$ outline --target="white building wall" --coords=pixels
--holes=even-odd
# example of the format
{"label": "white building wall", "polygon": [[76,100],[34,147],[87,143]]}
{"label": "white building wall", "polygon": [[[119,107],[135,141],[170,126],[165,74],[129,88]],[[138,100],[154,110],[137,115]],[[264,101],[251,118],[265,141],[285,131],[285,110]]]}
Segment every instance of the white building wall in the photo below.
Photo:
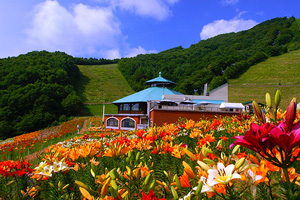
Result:
{"label": "white building wall", "polygon": [[188,98],[188,99],[193,100],[201,99],[202,100],[221,100],[225,102],[228,102],[228,84],[225,84],[215,89],[210,92],[209,91],[209,96],[193,95],[175,95],[167,94],[163,95],[163,99],[168,99],[174,101],[182,101]]}

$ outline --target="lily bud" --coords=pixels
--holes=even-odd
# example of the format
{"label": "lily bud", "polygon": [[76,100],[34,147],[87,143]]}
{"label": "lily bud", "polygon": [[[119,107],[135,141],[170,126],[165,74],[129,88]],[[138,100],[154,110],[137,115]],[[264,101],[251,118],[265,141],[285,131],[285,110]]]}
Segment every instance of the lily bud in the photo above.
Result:
{"label": "lily bud", "polygon": [[126,165],[127,172],[129,177],[131,177],[132,173],[131,169],[127,166]]}
{"label": "lily bud", "polygon": [[150,183],[149,188],[150,189],[154,189],[154,188],[156,184],[156,180],[154,180]]}
{"label": "lily bud", "polygon": [[208,153],[213,153],[213,151],[212,150],[205,147],[202,147],[202,150],[206,151]]}
{"label": "lily bud", "polygon": [[66,189],[69,185],[70,184],[66,184],[61,190],[62,190]]}
{"label": "lily bud", "polygon": [[168,171],[167,173],[164,169],[163,173],[167,176],[165,177],[169,178],[169,176]]}
{"label": "lily bud", "polygon": [[236,145],[232,152],[232,154],[234,154],[240,149],[240,145]]}
{"label": "lily bud", "polygon": [[101,196],[104,197],[107,192],[108,188],[108,184],[106,183],[102,186],[101,191]]}
{"label": "lily bud", "polygon": [[285,119],[286,123],[287,131],[290,131],[292,129],[293,123],[295,119],[296,115],[296,98],[293,98],[290,104],[287,109],[286,113],[286,117]]}
{"label": "lily bud", "polygon": [[267,92],[265,97],[266,101],[266,105],[270,108],[272,107],[272,103],[270,94],[268,93]]}
{"label": "lily bud", "polygon": [[275,107],[277,108],[279,106],[281,99],[281,94],[280,90],[277,90],[275,94]]}
{"label": "lily bud", "polygon": [[143,183],[143,186],[146,186],[149,182],[151,179],[152,174],[150,172],[146,177]]}
{"label": "lily bud", "polygon": [[197,161],[197,162],[200,166],[200,167],[206,171],[208,171],[210,168],[208,165],[201,161]]}
{"label": "lily bud", "polygon": [[190,178],[197,180],[196,176],[193,171],[189,164],[184,161],[183,162],[184,170]]}
{"label": "lily bud", "polygon": [[79,189],[82,195],[87,199],[94,199],[87,190],[81,187],[79,187]]}
{"label": "lily bud", "polygon": [[266,122],[264,113],[263,113],[261,108],[260,107],[255,100],[254,102],[253,100],[252,104],[254,111],[256,115],[256,116],[262,125],[263,124]]}
{"label": "lily bud", "polygon": [[221,156],[220,154],[222,160],[225,161],[223,160],[227,159],[227,157],[225,153],[223,152],[221,152]]}
{"label": "lily bud", "polygon": [[177,187],[179,188],[177,189],[181,189],[182,187],[179,179],[176,173],[174,177]]}
{"label": "lily bud", "polygon": [[139,151],[136,156],[136,161],[139,161],[141,154],[141,152]]}
{"label": "lily bud", "polygon": [[[75,184],[78,186],[86,189],[89,190],[89,187],[87,186],[83,183],[79,181],[75,180]],[[49,183],[50,185],[50,182]]]}
{"label": "lily bud", "polygon": [[216,165],[216,164],[213,160],[206,158],[204,158],[203,161],[208,164]]}
{"label": "lily bud", "polygon": [[171,190],[173,197],[173,199],[177,200],[178,199],[178,195],[174,187],[172,186],[171,185]]}
{"label": "lily bud", "polygon": [[132,151],[129,151],[128,154],[127,154],[129,159],[130,159],[132,155]]}
{"label": "lily bud", "polygon": [[194,160],[197,160],[196,156],[191,152],[187,149],[185,147],[183,150],[188,156]]}
{"label": "lily bud", "polygon": [[243,157],[237,161],[235,165],[235,168],[238,169],[245,163],[245,157]]}
{"label": "lily bud", "polygon": [[92,168],[91,169],[90,171],[92,176],[95,177],[95,174]]}
{"label": "lily bud", "polygon": [[196,193],[196,196],[200,196],[199,195],[202,189],[203,183],[203,181],[200,181],[197,187],[196,191],[195,195]]}

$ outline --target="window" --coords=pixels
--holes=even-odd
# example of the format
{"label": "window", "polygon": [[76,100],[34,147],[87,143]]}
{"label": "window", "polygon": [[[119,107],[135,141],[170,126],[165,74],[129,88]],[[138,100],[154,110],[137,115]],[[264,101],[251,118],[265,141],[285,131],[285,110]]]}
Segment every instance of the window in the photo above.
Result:
{"label": "window", "polygon": [[130,105],[128,104],[120,104],[119,109],[121,111],[130,111]]}
{"label": "window", "polygon": [[107,120],[106,124],[107,122],[107,127],[117,127],[117,129],[119,125],[119,121],[115,118],[111,118],[107,119]]}
{"label": "window", "polygon": [[122,120],[121,125],[122,128],[131,128],[135,129],[135,121],[133,119],[129,118],[126,118]]}
{"label": "window", "polygon": [[139,104],[137,103],[135,104],[133,104],[132,107],[132,111],[139,111]]}
{"label": "window", "polygon": [[121,110],[126,111],[130,111],[130,105],[128,104],[124,104],[120,106],[123,106],[123,109]]}

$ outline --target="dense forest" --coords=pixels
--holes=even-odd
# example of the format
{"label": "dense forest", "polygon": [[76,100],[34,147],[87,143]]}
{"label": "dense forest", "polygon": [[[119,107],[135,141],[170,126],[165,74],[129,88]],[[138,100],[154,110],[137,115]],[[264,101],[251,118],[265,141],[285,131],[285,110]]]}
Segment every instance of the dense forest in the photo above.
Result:
{"label": "dense forest", "polygon": [[228,79],[237,77],[244,72],[251,66],[273,56],[277,56],[291,50],[295,50],[300,48],[300,32],[299,25],[294,17],[288,18],[277,18],[263,22],[248,30],[235,33],[222,34],[206,40],[202,40],[198,43],[192,45],[188,48],[177,47],[155,54],[139,55],[133,58],[122,58],[119,62],[119,68],[122,73],[132,88],[136,91],[146,88],[145,81],[157,77],[159,72],[162,71],[162,76],[177,83],[174,89],[186,94],[194,94],[194,90],[201,94],[205,83],[209,83],[209,91],[227,82]]}
{"label": "dense forest", "polygon": [[16,57],[11,57],[0,59],[0,138],[5,138],[42,129],[54,123],[66,120],[68,116],[77,115],[82,109],[83,103],[74,89],[77,81],[80,77],[80,72],[78,68],[74,63],[73,57],[61,52],[50,53],[46,51],[37,52],[35,51]]}
{"label": "dense forest", "polygon": [[119,59],[115,59],[111,60],[102,58],[99,59],[95,58],[88,58],[78,57],[74,57],[74,63],[76,63],[78,65],[98,65],[113,64],[118,63]]}

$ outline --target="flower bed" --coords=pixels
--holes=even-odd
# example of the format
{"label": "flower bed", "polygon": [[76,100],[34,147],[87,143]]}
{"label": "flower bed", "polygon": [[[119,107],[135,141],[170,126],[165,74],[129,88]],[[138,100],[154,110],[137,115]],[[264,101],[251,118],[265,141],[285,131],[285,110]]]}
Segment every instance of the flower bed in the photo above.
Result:
{"label": "flower bed", "polygon": [[2,144],[0,146],[1,151],[0,156],[0,160],[16,160],[24,157],[30,154],[38,151],[49,146],[58,142],[71,135],[76,133],[77,129],[77,124],[82,126],[85,119],[83,118],[78,118],[73,120],[66,122],[57,128],[53,128],[41,131],[38,131],[18,136],[16,136],[13,142]]}

